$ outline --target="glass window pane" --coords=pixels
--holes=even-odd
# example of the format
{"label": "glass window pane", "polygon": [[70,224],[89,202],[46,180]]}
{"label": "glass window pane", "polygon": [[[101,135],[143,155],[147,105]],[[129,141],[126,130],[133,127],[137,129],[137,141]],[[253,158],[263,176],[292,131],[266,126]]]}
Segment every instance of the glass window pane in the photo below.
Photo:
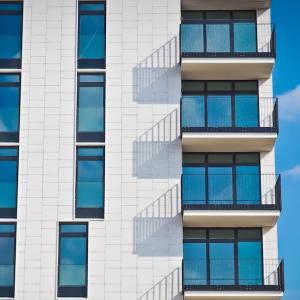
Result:
{"label": "glass window pane", "polygon": [[183,191],[182,192],[183,202],[185,205],[189,204],[191,205],[204,204],[206,203],[205,182],[205,168],[197,167],[184,167],[183,171],[182,182],[182,187]]}
{"label": "glass window pane", "polygon": [[208,163],[211,164],[229,164],[233,163],[233,155],[231,154],[209,154],[208,157]]}
{"label": "glass window pane", "polygon": [[88,161],[78,161],[78,167],[77,165],[78,170],[77,187],[77,208],[103,208],[103,195],[104,191],[103,172],[103,161]]}
{"label": "glass window pane", "polygon": [[194,153],[183,153],[183,164],[201,164],[205,163],[205,156],[204,154]]}
{"label": "glass window pane", "polygon": [[209,239],[234,239],[234,230],[232,229],[210,229],[209,232]]}
{"label": "glass window pane", "polygon": [[85,59],[104,59],[105,50],[104,23],[104,15],[80,15],[79,50],[79,57]]}
{"label": "glass window pane", "polygon": [[62,233],[83,233],[87,232],[87,226],[82,224],[65,224],[60,226],[60,229]]}
{"label": "glass window pane", "polygon": [[14,284],[14,267],[15,245],[15,238],[13,237],[0,237],[0,254],[1,252],[0,259],[0,287],[3,286],[13,286]]}
{"label": "glass window pane", "polygon": [[230,11],[207,11],[206,14],[206,18],[210,20],[229,20],[230,18]]}
{"label": "glass window pane", "polygon": [[256,12],[254,11],[233,11],[233,18],[236,20],[256,20]]}
{"label": "glass window pane", "polygon": [[239,280],[239,285],[263,285],[262,264],[262,253],[261,242],[238,242],[238,258]]}
{"label": "glass window pane", "polygon": [[208,121],[208,127],[231,127],[232,125],[231,101],[231,96],[221,95],[209,95],[207,98]]}
{"label": "glass window pane", "polygon": [[262,237],[261,236],[261,230],[259,229],[239,229],[238,232],[238,239],[240,240],[245,239],[249,240],[250,239],[254,240],[258,240],[260,241]]}
{"label": "glass window pane", "polygon": [[258,87],[257,81],[238,81],[234,83],[235,87],[235,91],[248,91],[246,92],[252,91],[256,93],[257,95],[257,91]]}
{"label": "glass window pane", "polygon": [[78,122],[78,132],[102,132],[104,129],[104,91],[103,87],[80,87],[79,93]]}
{"label": "glass window pane", "polygon": [[204,100],[204,96],[186,96],[182,97],[182,127],[188,128],[191,127],[197,128],[198,127],[204,127],[205,125],[205,117]]}
{"label": "glass window pane", "polygon": [[232,83],[229,81],[211,81],[207,82],[207,90],[210,91],[231,91],[232,89]]}
{"label": "glass window pane", "polygon": [[206,243],[184,243],[183,249],[184,255],[184,285],[203,285],[207,284],[207,271],[206,248]]}
{"label": "glass window pane", "polygon": [[209,198],[208,200],[210,204],[233,204],[233,194],[232,171],[232,167],[208,167],[208,182]]}
{"label": "glass window pane", "polygon": [[18,132],[19,130],[19,87],[8,87],[0,86],[0,96],[1,94],[0,101],[0,132]]}
{"label": "glass window pane", "polygon": [[83,148],[78,148],[78,156],[100,156],[100,157],[104,155],[104,149],[100,147],[91,147],[89,148],[85,147],[81,147]]}
{"label": "glass window pane", "polygon": [[248,94],[250,95],[236,95],[235,98],[235,109],[236,127],[258,127],[259,125],[258,114],[258,99],[257,95],[252,95]]}
{"label": "glass window pane", "polygon": [[84,286],[86,283],[86,246],[87,246],[85,237],[61,237],[60,244],[60,278],[59,282],[60,286]]}
{"label": "glass window pane", "polygon": [[0,3],[0,11],[20,11],[22,8],[22,4],[18,3],[13,4],[13,3],[8,4],[6,3]]}
{"label": "glass window pane", "polygon": [[104,11],[105,5],[104,7],[104,3],[81,3],[80,6],[80,11]]}
{"label": "glass window pane", "polygon": [[211,285],[233,285],[235,281],[234,262],[234,243],[213,243],[212,241],[209,245],[210,257],[210,263]]}
{"label": "glass window pane", "polygon": [[236,163],[241,164],[245,163],[250,164],[259,164],[260,162],[259,154],[255,153],[251,154],[246,153],[248,154],[238,153],[240,154],[236,154]]}
{"label": "glass window pane", "polygon": [[0,74],[0,83],[19,83],[20,81],[20,76],[18,75],[2,74]]}
{"label": "glass window pane", "polygon": [[204,51],[203,30],[203,25],[201,24],[182,24],[181,31],[181,51],[189,53],[190,52],[195,52],[199,53]]}
{"label": "glass window pane", "polygon": [[207,40],[207,52],[230,52],[230,29],[229,24],[207,24],[206,28]]}
{"label": "glass window pane", "polygon": [[237,52],[256,52],[256,24],[254,23],[235,23],[234,26],[234,51]]}
{"label": "glass window pane", "polygon": [[206,239],[206,230],[204,229],[197,229],[193,228],[193,229],[188,228],[184,228],[183,231],[183,235],[184,239]]}
{"label": "glass window pane", "polygon": [[96,75],[86,74],[84,75],[79,75],[79,80],[81,83],[86,82],[90,83],[93,82],[93,83],[100,82],[104,82],[104,77],[106,76],[98,74]]}
{"label": "glass window pane", "polygon": [[260,204],[261,202],[260,181],[259,166],[238,166],[236,169],[237,174],[236,176],[237,204]]}
{"label": "glass window pane", "polygon": [[184,21],[185,20],[203,20],[204,18],[204,12],[202,11],[183,11],[182,10],[181,15]]}
{"label": "glass window pane", "polygon": [[12,224],[2,224],[4,223],[0,224],[0,233],[13,233],[15,232],[15,228],[16,226]]}
{"label": "glass window pane", "polygon": [[22,17],[19,15],[0,15],[0,46],[1,44],[0,51],[0,59],[20,59],[21,53],[21,25]]}
{"label": "glass window pane", "polygon": [[15,161],[0,161],[0,208],[15,208],[16,206],[17,192],[17,162]]}
{"label": "glass window pane", "polygon": [[182,82],[182,90],[183,92],[194,91],[204,91],[204,82],[202,81],[193,80],[187,81],[189,80],[185,80],[183,81]]}

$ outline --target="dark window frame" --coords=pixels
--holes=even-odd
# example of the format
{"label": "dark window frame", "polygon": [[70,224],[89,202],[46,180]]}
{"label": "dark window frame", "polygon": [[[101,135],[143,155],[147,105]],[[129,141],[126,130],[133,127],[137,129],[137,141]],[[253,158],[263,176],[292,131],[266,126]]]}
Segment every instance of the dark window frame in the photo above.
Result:
{"label": "dark window frame", "polygon": [[[239,166],[257,166],[259,169],[259,195],[261,195],[261,156],[259,152],[240,152],[235,153],[229,152],[183,152],[183,154],[194,155],[204,155],[204,163],[185,163],[182,159],[182,169],[185,167],[203,167],[205,170],[205,204],[202,205],[200,204],[193,205],[195,209],[199,208],[204,209],[204,208],[209,209],[215,207],[227,209],[226,208],[234,209],[232,208],[240,209],[245,205],[237,203],[237,175],[236,168]],[[209,203],[209,198],[208,194],[209,188],[209,179],[208,168],[211,167],[232,167],[232,194],[233,204],[213,204]],[[232,163],[208,163],[208,155],[232,155]],[[236,156],[241,154],[250,155],[257,155],[258,159],[258,163],[236,163]],[[247,207],[255,209],[263,207],[262,204],[248,204]],[[181,190],[182,209],[185,209],[185,206],[183,196],[183,187]],[[260,201],[262,200],[260,196]],[[183,173],[182,178],[183,180]]]}
{"label": "dark window frame", "polygon": [[[77,146],[76,149],[76,177],[75,198],[75,217],[79,219],[87,219],[85,218],[94,219],[104,219],[105,213],[105,147],[103,146]],[[98,160],[103,161],[103,168],[102,172],[103,178],[103,195],[102,193],[103,201],[103,207],[101,208],[78,208],[77,205],[78,191],[77,193],[78,173],[78,161],[80,160],[96,161]],[[82,156],[82,159],[79,159],[78,150],[81,149],[88,149],[88,148],[92,149],[99,148],[103,149],[103,156]]]}
{"label": "dark window frame", "polygon": [[[183,80],[183,82],[200,82],[204,84],[204,90],[199,90],[187,91],[182,88],[181,92],[182,94],[182,98],[185,96],[204,96],[204,123],[205,123],[203,127],[182,127],[183,131],[193,131],[191,132],[207,131],[210,129],[214,129],[217,131],[240,131],[238,130],[244,131],[247,127],[247,131],[254,130],[252,131],[265,130],[260,125],[260,108],[259,101],[260,97],[259,90],[259,84],[258,80]],[[208,125],[208,95],[225,95],[231,97],[231,126],[225,127],[212,127]],[[257,127],[248,127],[236,126],[236,112],[235,110],[236,96],[241,95],[246,95],[250,93],[255,93],[257,97],[257,120],[258,122]],[[231,84],[231,90],[221,90],[213,91],[208,89],[208,84],[214,82],[226,82]],[[243,82],[252,82],[256,84],[256,91],[252,90],[244,90],[240,91],[235,89],[235,84]],[[183,124],[182,121],[182,106],[181,109],[181,124]]]}
{"label": "dark window frame", "polygon": [[[105,69],[106,67],[106,1],[101,0],[103,1],[79,1],[78,6],[78,29],[77,54],[78,52],[77,64],[79,69]],[[80,53],[80,17],[83,15],[104,15],[104,59],[82,59],[79,57]],[[80,10],[80,5],[82,4],[102,4],[104,5],[104,9],[103,11],[93,10],[88,10],[84,11]]]}
{"label": "dark window frame", "polygon": [[[105,142],[105,129],[106,121],[105,123],[106,115],[106,74],[104,73],[85,73],[79,72],[77,75],[77,96],[76,129],[76,136],[77,142]],[[82,87],[103,87],[103,131],[101,132],[80,132],[79,129],[79,116],[80,88]],[[83,75],[99,75],[104,76],[104,81],[102,82],[80,82],[80,76]]]}
{"label": "dark window frame", "polygon": [[21,102],[21,79],[22,81],[21,74],[19,73],[1,73],[0,76],[2,75],[7,76],[11,75],[18,76],[19,78],[19,82],[0,82],[0,87],[18,87],[19,89],[19,94],[18,101],[19,105],[18,114],[18,127],[17,125],[18,131],[16,132],[0,132],[0,142],[19,142],[20,126],[20,122]]}
{"label": "dark window frame", "polygon": [[[205,250],[206,254],[206,259],[208,263],[206,265],[207,284],[205,285],[195,286],[200,289],[206,286],[215,286],[210,284],[211,277],[210,276],[210,267],[209,263],[210,259],[210,254],[209,245],[211,242],[216,243],[234,243],[234,277],[235,281],[234,286],[244,286],[239,284],[239,279],[238,264],[239,260],[238,253],[238,245],[239,241],[256,241],[260,242],[261,246],[261,264],[262,284],[258,286],[263,288],[265,284],[264,275],[264,249],[263,236],[263,232],[262,228],[258,227],[241,227],[233,228],[223,227],[225,228],[219,227],[211,227],[207,228],[199,227],[193,227],[189,228],[184,228],[192,231],[195,230],[205,230],[205,239],[201,238],[197,239],[198,238],[185,238],[183,233],[183,244],[188,243],[201,243],[207,245]],[[233,239],[226,238],[222,239],[218,238],[219,239],[210,239],[209,234],[210,230],[229,230],[233,230],[234,235]],[[260,233],[260,239],[244,239],[238,238],[238,234],[239,230],[258,230]],[[229,285],[226,287],[230,287],[233,285]],[[258,287],[255,284],[254,287]],[[185,284],[182,285],[185,286]]]}
{"label": "dark window frame", "polygon": [[1,10],[0,8],[0,15],[21,15],[21,20],[20,25],[21,23],[20,38],[20,58],[16,59],[11,58],[9,59],[0,59],[0,69],[21,69],[22,63],[22,54],[23,30],[23,16],[24,6],[22,1],[18,1],[14,2],[10,1],[2,1],[1,0],[0,5],[1,7],[1,4],[20,4],[21,6],[21,10]]}
{"label": "dark window frame", "polygon": [[0,238],[3,237],[14,237],[14,261],[13,259],[14,267],[14,279],[13,286],[1,286],[0,289],[0,297],[9,298],[13,298],[15,297],[15,293],[16,267],[16,247],[17,241],[16,237],[17,227],[17,223],[15,222],[0,222],[0,226],[3,225],[14,225],[15,231],[13,232],[9,232],[1,233],[0,231]]}
{"label": "dark window frame", "polygon": [[[0,161],[16,161],[16,206],[13,208],[0,208],[0,219],[11,218],[17,218],[18,200],[18,188],[19,184],[18,180],[19,174],[19,148],[16,146],[0,146],[0,149],[15,149],[18,151],[17,152],[16,156],[0,156]],[[1,202],[1,198],[0,200]]]}
{"label": "dark window frame", "polygon": [[[57,297],[82,297],[86,298],[88,293],[88,253],[89,233],[89,229],[88,222],[59,222],[59,229],[58,236],[59,234],[58,240],[59,238],[58,245],[58,268],[57,289]],[[63,286],[63,287],[59,285],[60,279],[60,270],[61,248],[61,237],[85,237],[86,241],[86,250],[85,279],[85,286]],[[64,225],[85,225],[86,227],[86,232],[61,232],[61,226],[63,226]]]}

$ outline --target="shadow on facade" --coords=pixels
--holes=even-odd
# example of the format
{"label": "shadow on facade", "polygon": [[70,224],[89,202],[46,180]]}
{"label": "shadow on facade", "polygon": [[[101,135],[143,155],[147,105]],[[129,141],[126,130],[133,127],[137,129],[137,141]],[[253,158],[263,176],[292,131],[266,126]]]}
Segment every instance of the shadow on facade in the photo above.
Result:
{"label": "shadow on facade", "polygon": [[180,165],[170,165],[168,160],[174,161],[170,155],[175,154],[179,155],[180,147],[180,136],[179,113],[176,108],[156,124],[145,132],[133,142],[133,174],[138,177],[145,178],[170,178],[176,176],[177,178],[180,173]]}
{"label": "shadow on facade", "polygon": [[179,64],[180,60],[179,53],[178,37],[175,36],[162,46],[135,66],[133,72],[134,98],[136,102],[147,103],[178,103],[178,93],[174,89],[180,90],[181,83],[180,82],[180,68]]}
{"label": "shadow on facade", "polygon": [[140,256],[182,256],[182,251],[181,247],[182,243],[182,236],[179,234],[182,227],[179,200],[179,186],[176,184],[154,202],[147,207],[135,216],[133,220],[133,242],[134,247],[133,252]]}
{"label": "shadow on facade", "polygon": [[181,300],[182,298],[181,287],[181,268],[177,268],[157,283],[140,297],[136,300],[151,300],[149,299],[158,300]]}

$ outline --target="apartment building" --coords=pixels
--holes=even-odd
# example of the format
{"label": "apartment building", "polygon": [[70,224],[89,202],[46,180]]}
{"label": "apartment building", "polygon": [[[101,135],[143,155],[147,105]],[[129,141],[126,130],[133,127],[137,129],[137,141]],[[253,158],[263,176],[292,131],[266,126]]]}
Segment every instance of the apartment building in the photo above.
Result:
{"label": "apartment building", "polygon": [[283,263],[278,256],[277,223],[281,209],[280,176],[275,173],[274,147],[278,133],[278,104],[272,93],[272,70],[276,59],[275,29],[270,16],[270,0],[109,0],[105,1],[67,0],[0,1],[0,299],[42,300],[86,298],[92,300],[208,300],[227,299],[280,300],[284,290],[284,276]]}

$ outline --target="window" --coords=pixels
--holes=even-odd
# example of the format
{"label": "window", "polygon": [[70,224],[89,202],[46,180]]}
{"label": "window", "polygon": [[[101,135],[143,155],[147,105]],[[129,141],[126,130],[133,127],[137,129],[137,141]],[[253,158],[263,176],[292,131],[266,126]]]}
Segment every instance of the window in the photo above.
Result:
{"label": "window", "polygon": [[220,153],[214,154],[184,153],[183,156],[182,196],[184,205],[261,205],[261,187],[259,154],[255,153],[225,154]]}
{"label": "window", "polygon": [[[198,129],[205,128],[215,129],[220,128],[224,129],[229,128],[248,128],[248,129],[260,127],[259,116],[258,85],[257,81],[183,81],[182,86],[182,128]],[[264,109],[273,107],[267,104]],[[269,101],[267,98],[263,100]]]}
{"label": "window", "polygon": [[12,298],[14,297],[15,275],[15,263],[16,241],[16,225],[13,223],[0,223],[0,254],[1,252],[0,259],[0,297]]}
{"label": "window", "polygon": [[0,68],[21,68],[21,58],[22,36],[22,3],[14,2],[9,3],[5,2],[0,2],[0,59]]}
{"label": "window", "polygon": [[105,74],[78,74],[78,96],[77,119],[77,142],[104,142],[105,136],[104,132],[105,124],[105,115],[104,111],[105,103]]}
{"label": "window", "polygon": [[257,52],[257,36],[256,13],[255,11],[183,11],[182,16],[183,20],[181,30],[181,51],[184,53],[235,53],[252,53]]}
{"label": "window", "polygon": [[58,297],[87,297],[88,260],[88,227],[87,223],[60,223],[59,230],[59,258],[58,265],[59,263],[58,276]]}
{"label": "window", "polygon": [[213,285],[218,286],[227,285],[235,285],[258,286],[263,285],[263,268],[262,245],[262,236],[261,229],[208,229],[184,228],[184,285]]}
{"label": "window", "polygon": [[105,30],[105,2],[87,2],[79,2],[79,31],[78,52],[79,56],[78,61],[78,68],[105,68]]}
{"label": "window", "polygon": [[17,189],[18,183],[17,185],[18,179],[18,149],[15,147],[0,147],[0,218],[17,218]]}
{"label": "window", "polygon": [[20,75],[16,74],[0,74],[0,142],[19,142],[19,122],[20,100]]}
{"label": "window", "polygon": [[76,218],[104,218],[104,151],[104,147],[77,147],[77,172],[76,195]]}

